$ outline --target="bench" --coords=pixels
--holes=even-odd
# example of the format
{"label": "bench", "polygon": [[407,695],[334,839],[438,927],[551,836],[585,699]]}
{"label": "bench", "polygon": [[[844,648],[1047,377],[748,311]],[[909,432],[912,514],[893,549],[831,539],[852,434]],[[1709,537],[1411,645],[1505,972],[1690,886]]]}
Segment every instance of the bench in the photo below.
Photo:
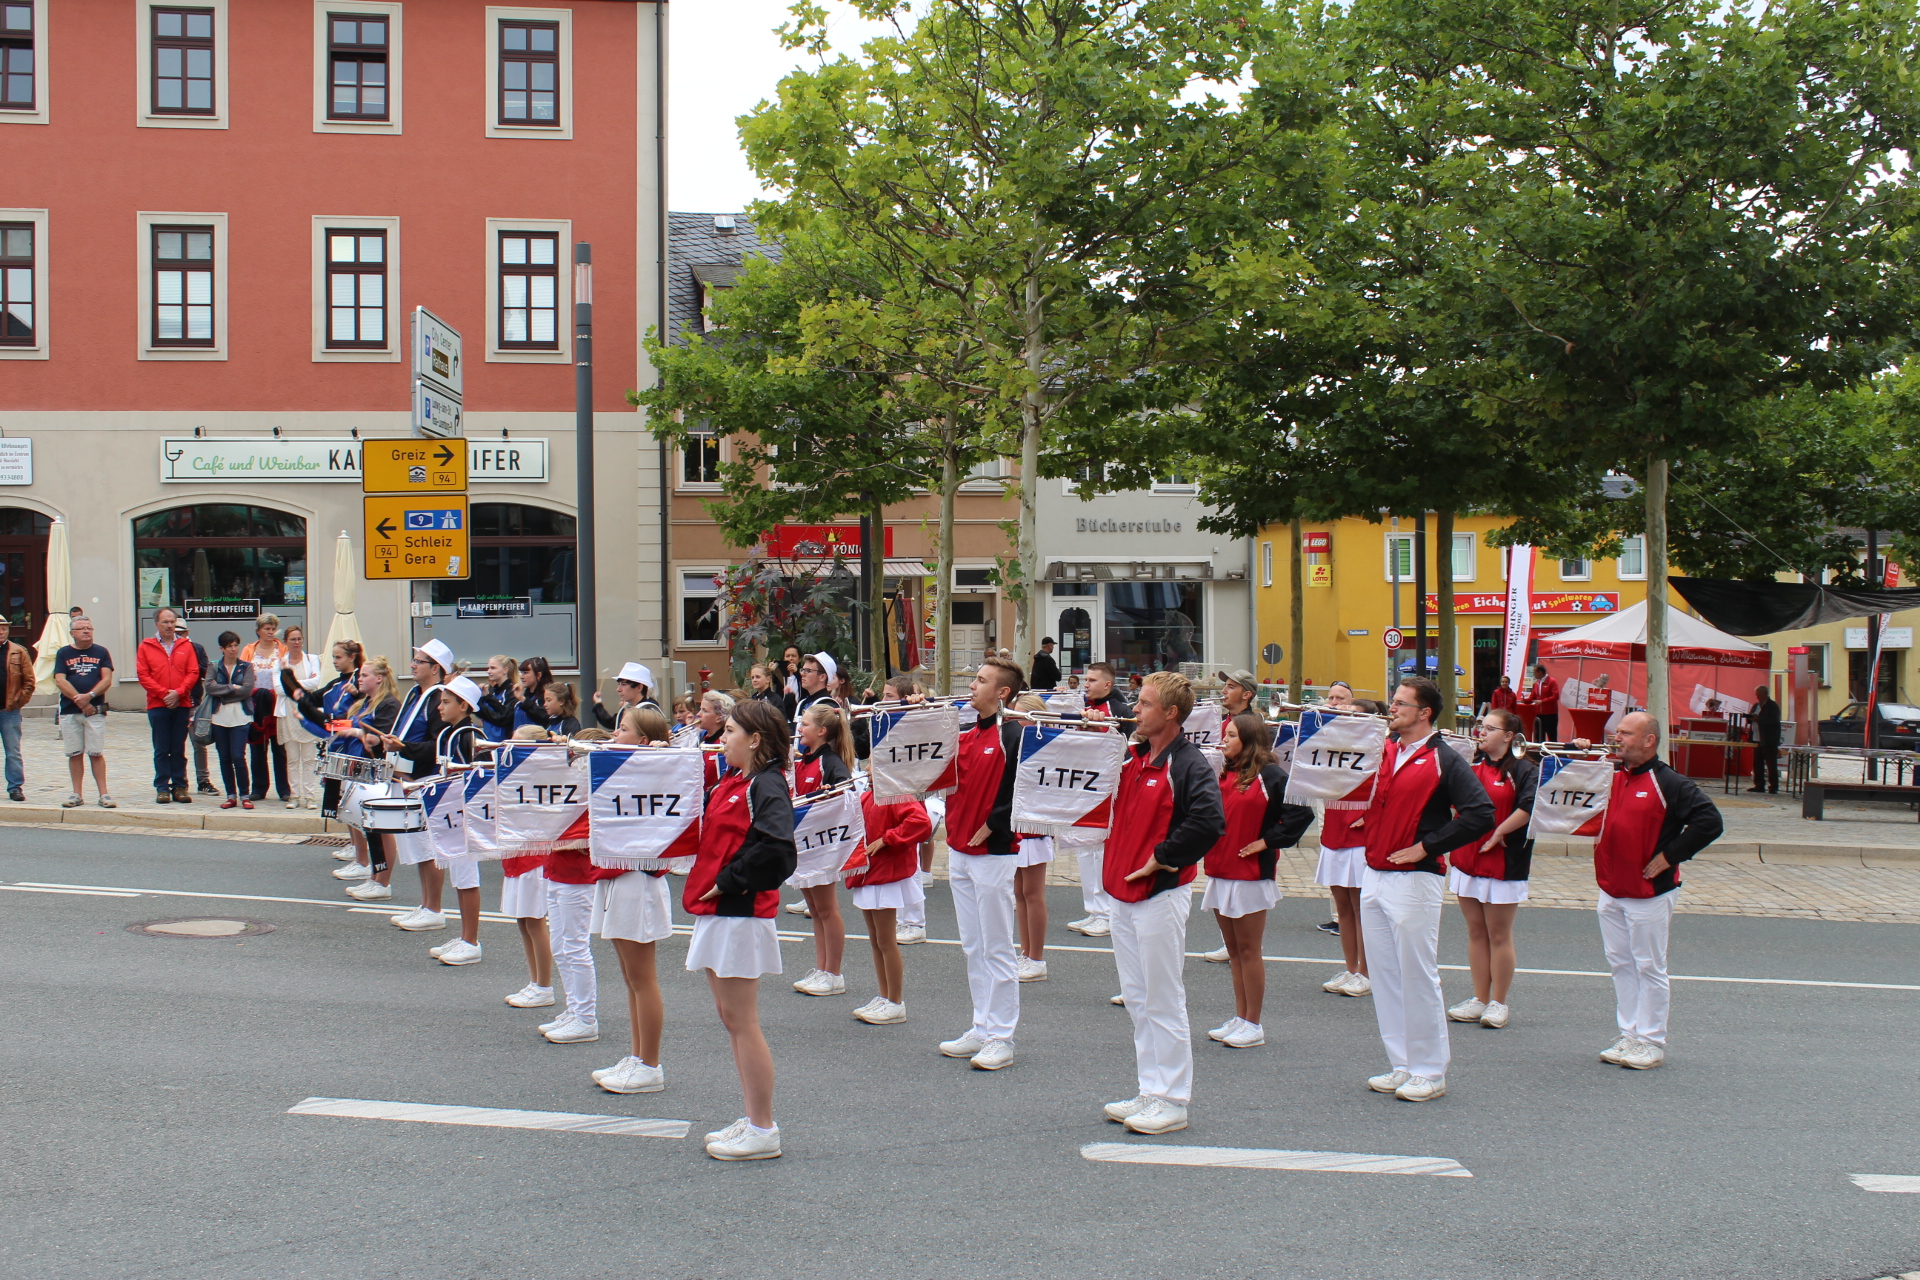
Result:
{"label": "bench", "polygon": [[1881,800],[1908,803],[1920,802],[1920,785],[1909,785],[1875,782],[1832,782],[1809,779],[1804,785],[1802,796],[1802,819],[1823,820],[1826,798],[1857,800]]}

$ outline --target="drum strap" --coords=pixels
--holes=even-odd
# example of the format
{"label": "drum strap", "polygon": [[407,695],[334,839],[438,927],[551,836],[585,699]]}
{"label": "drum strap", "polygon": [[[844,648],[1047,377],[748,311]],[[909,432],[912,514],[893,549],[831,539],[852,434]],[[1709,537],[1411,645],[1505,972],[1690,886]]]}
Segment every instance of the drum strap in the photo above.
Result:
{"label": "drum strap", "polygon": [[370,868],[375,875],[389,870],[389,847],[390,833],[366,829],[364,833],[368,845]]}

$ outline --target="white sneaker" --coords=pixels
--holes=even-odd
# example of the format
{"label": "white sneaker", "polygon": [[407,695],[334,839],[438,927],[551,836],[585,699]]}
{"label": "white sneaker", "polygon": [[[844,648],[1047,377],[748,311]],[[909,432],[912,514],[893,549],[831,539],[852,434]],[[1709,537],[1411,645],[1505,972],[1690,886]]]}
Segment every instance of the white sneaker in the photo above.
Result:
{"label": "white sneaker", "polygon": [[1123,1122],[1144,1110],[1152,1101],[1143,1095],[1127,1100],[1114,1102],[1103,1105],[1103,1112],[1110,1121]]}
{"label": "white sneaker", "polygon": [[1645,1070],[1662,1066],[1665,1056],[1664,1048],[1644,1040],[1637,1040],[1622,1056],[1620,1066],[1638,1070]]}
{"label": "white sneaker", "polygon": [[883,998],[878,998],[868,1006],[856,1011],[854,1016],[864,1022],[874,1025],[888,1025],[906,1022],[905,1004],[890,1001]]}
{"label": "white sneaker", "polygon": [[1463,1001],[1447,1009],[1446,1013],[1449,1020],[1457,1022],[1478,1022],[1489,1006],[1476,997]]}
{"label": "white sneaker", "polygon": [[749,1122],[744,1116],[723,1129],[710,1132],[705,1136],[705,1143],[710,1144],[718,1141],[734,1139],[746,1130]]}
{"label": "white sneaker", "polygon": [[599,1083],[602,1079],[622,1072],[630,1068],[634,1064],[641,1062],[636,1056],[628,1055],[612,1066],[607,1068],[597,1069],[589,1073],[590,1077],[595,1083]]}
{"label": "white sneaker", "polygon": [[559,1025],[544,1033],[552,1043],[577,1043],[597,1041],[599,1037],[597,1021],[588,1021],[575,1015],[567,1015]]}
{"label": "white sneaker", "polygon": [[606,1091],[618,1094],[634,1094],[661,1091],[664,1087],[663,1067],[650,1065],[635,1057],[630,1056],[606,1074],[598,1076],[596,1082]]}
{"label": "white sneaker", "polygon": [[1258,1024],[1253,1024],[1241,1019],[1240,1024],[1233,1032],[1222,1038],[1221,1043],[1231,1048],[1246,1048],[1263,1046],[1265,1042],[1263,1028]]}
{"label": "white sneaker", "polygon": [[410,931],[433,931],[447,928],[446,913],[419,908],[414,911],[394,916],[390,919],[390,923],[399,928]]}
{"label": "white sneaker", "polygon": [[1089,917],[1077,931],[1088,937],[1107,937],[1111,935],[1111,928],[1109,920],[1103,917]]}
{"label": "white sneaker", "polygon": [[505,1003],[518,1008],[528,1008],[552,1006],[555,1002],[552,986],[543,987],[530,983],[520,990],[505,997]]}
{"label": "white sneaker", "polygon": [[574,1018],[573,1014],[563,1010],[553,1019],[537,1026],[537,1031],[544,1036],[549,1032],[558,1028]]}
{"label": "white sneaker", "polygon": [[975,1031],[970,1030],[961,1036],[949,1041],[939,1043],[939,1051],[945,1056],[959,1058],[971,1058],[983,1050],[988,1040]]}
{"label": "white sneaker", "polygon": [[1035,961],[1020,955],[1017,960],[1018,981],[1023,983],[1030,982],[1048,981],[1048,967],[1045,961]]}
{"label": "white sneaker", "polygon": [[284,801],[284,808],[291,810],[298,809],[299,805],[296,800],[291,799]]}
{"label": "white sneaker", "polygon": [[1080,919],[1067,922],[1065,926],[1068,930],[1075,932],[1084,932],[1085,927],[1095,921],[1098,917],[1088,916]]}
{"label": "white sneaker", "polygon": [[384,901],[392,899],[392,891],[390,886],[367,879],[361,883],[350,886],[344,890],[347,895],[361,901]]}
{"label": "white sneaker", "polygon": [[338,861],[345,862],[352,862],[356,857],[356,852],[349,843],[331,851],[331,857]]}
{"label": "white sneaker", "polygon": [[1398,1099],[1411,1102],[1423,1102],[1444,1096],[1446,1092],[1445,1078],[1430,1078],[1414,1075],[1393,1092]]}
{"label": "white sneaker", "polygon": [[1125,1002],[1123,994],[1116,994],[1110,998],[1110,1004],[1116,1006],[1124,1006]]}
{"label": "white sneaker", "polygon": [[845,994],[846,988],[844,978],[837,974],[829,974],[816,969],[803,979],[794,983],[795,989],[809,996],[828,996]]}
{"label": "white sneaker", "polygon": [[719,1160],[734,1161],[778,1158],[782,1154],[778,1126],[763,1134],[755,1132],[752,1127],[743,1122],[737,1135],[711,1141],[706,1146],[707,1155]]}
{"label": "white sneaker", "polygon": [[1322,984],[1323,991],[1334,994],[1344,994],[1344,989],[1350,979],[1356,975],[1344,969]]}
{"label": "white sneaker", "polygon": [[1616,1065],[1622,1064],[1626,1054],[1637,1042],[1636,1038],[1623,1033],[1607,1048],[1598,1055],[1601,1061]]}
{"label": "white sneaker", "polygon": [[803,898],[797,901],[786,904],[784,909],[789,913],[804,917],[811,918],[811,909]]}
{"label": "white sneaker", "polygon": [[1365,997],[1370,995],[1371,989],[1371,982],[1369,976],[1362,974],[1354,973],[1349,975],[1347,983],[1343,987],[1340,994],[1351,997]]}
{"label": "white sneaker", "polygon": [[1230,958],[1228,950],[1224,945],[1220,948],[1202,954],[1202,959],[1209,962],[1222,963],[1228,963]]}
{"label": "white sneaker", "polygon": [[1186,1129],[1188,1123],[1187,1110],[1184,1106],[1159,1098],[1150,1098],[1145,1107],[1124,1121],[1125,1127],[1131,1131],[1143,1134],[1158,1134]]}
{"label": "white sneaker", "polygon": [[1242,1021],[1241,1017],[1236,1016],[1229,1019],[1220,1026],[1207,1032],[1209,1039],[1216,1041],[1224,1041],[1228,1035],[1237,1030]]}
{"label": "white sneaker", "polygon": [[1492,1029],[1499,1029],[1507,1026],[1511,1016],[1509,1006],[1499,1002],[1490,1002],[1479,1019],[1481,1026]]}
{"label": "white sneaker", "polygon": [[906,925],[896,925],[896,941],[897,945],[909,945],[926,943],[926,932],[924,926]]}
{"label": "white sneaker", "polygon": [[811,969],[801,978],[791,983],[795,990],[805,992],[810,984],[823,973],[816,967]]}
{"label": "white sneaker", "polygon": [[853,1015],[857,1017],[863,1013],[870,1012],[878,1006],[885,1002],[883,996],[876,996],[870,1000],[864,1005],[860,1006],[853,1011]]}
{"label": "white sneaker", "polygon": [[[336,869],[330,874],[338,880],[347,881],[363,880],[373,875],[370,866],[356,862],[348,861],[346,865]],[[353,857],[352,849],[347,849],[348,860]]]}
{"label": "white sneaker", "polygon": [[454,966],[466,965],[480,962],[483,954],[481,946],[476,943],[469,943],[463,940],[456,940],[442,947],[432,949],[441,963]]}
{"label": "white sneaker", "polygon": [[1369,1078],[1368,1085],[1373,1091],[1385,1093],[1396,1093],[1398,1089],[1412,1078],[1410,1072],[1396,1069],[1387,1073]]}
{"label": "white sneaker", "polygon": [[1015,1047],[1012,1041],[1000,1038],[988,1039],[983,1048],[970,1059],[970,1064],[973,1068],[981,1070],[998,1070],[1008,1065],[1014,1060]]}

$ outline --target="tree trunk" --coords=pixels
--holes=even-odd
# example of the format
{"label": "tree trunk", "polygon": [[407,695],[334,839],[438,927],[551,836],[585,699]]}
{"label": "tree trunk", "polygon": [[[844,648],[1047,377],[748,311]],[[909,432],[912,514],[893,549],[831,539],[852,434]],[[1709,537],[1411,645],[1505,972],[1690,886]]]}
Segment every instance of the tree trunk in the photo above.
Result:
{"label": "tree trunk", "polygon": [[1304,561],[1302,521],[1296,517],[1290,522],[1290,587],[1291,591],[1289,645],[1289,702],[1297,705],[1302,701],[1304,664]]}
{"label": "tree trunk", "polygon": [[1668,602],[1667,513],[1668,463],[1666,459],[1656,457],[1649,460],[1646,491],[1646,550],[1647,604],[1646,671],[1647,708],[1659,726],[1663,747],[1671,725],[1668,655]]}
{"label": "tree trunk", "polygon": [[1442,704],[1436,727],[1447,729],[1455,727],[1458,692],[1455,673],[1457,662],[1457,630],[1454,613],[1453,542],[1454,515],[1450,510],[1436,513],[1435,540],[1435,576],[1437,599],[1437,674]]}
{"label": "tree trunk", "polygon": [[1024,670],[1029,670],[1035,647],[1036,604],[1034,593],[1038,579],[1037,508],[1041,423],[1046,352],[1044,332],[1044,309],[1038,272],[1040,256],[1037,251],[1029,267],[1023,315],[1025,364],[1032,383],[1024,393],[1021,409],[1022,420],[1020,493],[1021,505],[1017,554],[1021,581],[1017,586],[1015,662]]}
{"label": "tree trunk", "polygon": [[951,593],[953,580],[955,503],[960,477],[955,455],[954,422],[950,416],[946,425],[947,445],[942,455],[938,539],[936,557],[934,695],[947,695],[951,690],[952,671],[951,632]]}

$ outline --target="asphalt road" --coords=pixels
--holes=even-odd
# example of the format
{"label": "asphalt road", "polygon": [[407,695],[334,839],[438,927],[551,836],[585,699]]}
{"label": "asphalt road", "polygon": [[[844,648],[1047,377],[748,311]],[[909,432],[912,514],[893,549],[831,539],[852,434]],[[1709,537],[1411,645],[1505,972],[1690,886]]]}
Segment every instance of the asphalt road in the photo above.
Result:
{"label": "asphalt road", "polygon": [[[1920,1196],[1862,1192],[1849,1173],[1920,1174],[1914,1059],[1920,991],[1677,982],[1670,1065],[1644,1074],[1603,1066],[1593,1055],[1613,1038],[1610,984],[1594,977],[1523,975],[1509,1030],[1456,1029],[1448,1098],[1418,1107],[1366,1091],[1363,1077],[1383,1068],[1370,1002],[1322,995],[1338,943],[1312,929],[1325,904],[1290,900],[1271,917],[1267,954],[1328,958],[1327,964],[1270,964],[1266,1048],[1235,1052],[1201,1041],[1191,1130],[1162,1140],[1124,1136],[1096,1107],[1133,1092],[1131,1042],[1109,955],[1054,951],[1051,982],[1025,985],[1018,1061],[1000,1073],[977,1073],[933,1050],[968,1024],[962,955],[951,945],[907,949],[907,1025],[869,1028],[848,1014],[874,992],[862,942],[849,943],[849,997],[810,1000],[775,979],[763,984],[762,1014],[777,1061],[785,1159],[728,1166],[706,1159],[698,1135],[739,1115],[738,1085],[704,983],[682,969],[684,937],[661,944],[667,1008],[666,1091],[622,1098],[597,1090],[586,1073],[625,1054],[624,997],[610,948],[600,950],[602,1041],[553,1047],[532,1029],[548,1015],[500,1003],[526,979],[512,926],[484,924],[485,963],[449,970],[424,955],[445,934],[405,935],[377,917],[328,906],[163,897],[119,898],[0,890],[0,960],[7,970],[0,1275],[28,1277],[580,1277],[969,1276],[1819,1278],[1851,1280],[1920,1268]],[[0,880],[335,899],[326,852],[315,847],[13,829],[0,846]],[[1671,956],[1675,973],[1920,985],[1920,927],[1681,915]],[[288,1115],[309,1095],[691,1120],[684,1140]],[[1470,1178],[1112,1164],[1083,1159],[1082,1144],[1110,1141],[1451,1157]],[[1590,913],[1530,909],[1519,916],[1522,966],[1580,971],[1604,967]],[[241,940],[156,939],[126,932],[127,923],[192,914],[264,919],[277,931]],[[1190,960],[1187,978],[1196,1036],[1232,1011],[1226,968]],[[932,891],[931,936],[955,937],[945,886]],[[1077,913],[1077,894],[1054,890],[1055,937]],[[1442,961],[1461,963],[1465,934],[1449,915]],[[810,943],[789,942],[790,977],[811,966]],[[1216,945],[1213,927],[1195,911],[1192,950]],[[1447,974],[1450,1000],[1467,990],[1465,974]]]}

